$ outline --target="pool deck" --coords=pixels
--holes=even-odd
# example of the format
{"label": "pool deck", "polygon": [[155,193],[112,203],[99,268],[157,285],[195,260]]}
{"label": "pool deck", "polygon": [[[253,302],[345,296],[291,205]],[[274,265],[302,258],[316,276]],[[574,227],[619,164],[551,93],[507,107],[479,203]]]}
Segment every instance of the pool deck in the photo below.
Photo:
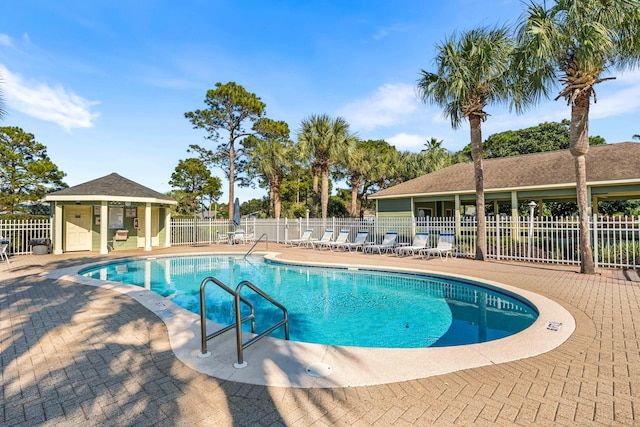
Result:
{"label": "pool deck", "polygon": [[[0,358],[2,366],[1,425],[120,425],[250,426],[489,425],[640,425],[640,277],[637,271],[601,270],[595,275],[580,275],[575,267],[523,264],[493,261],[481,262],[465,259],[425,260],[409,257],[351,254],[305,249],[293,249],[270,243],[268,250],[281,253],[281,258],[297,262],[321,262],[423,270],[460,275],[501,283],[541,295],[563,306],[575,318],[575,332],[557,348],[536,356],[448,373],[386,384],[320,388],[283,387],[248,384],[205,375],[187,366],[174,354],[165,323],[133,298],[113,290],[80,284],[70,280],[47,278],[45,273],[80,265],[123,257],[247,250],[248,246],[219,246],[177,247],[150,252],[125,251],[102,255],[91,253],[13,256],[9,265],[0,264]],[[246,359],[261,342],[246,350]]]}

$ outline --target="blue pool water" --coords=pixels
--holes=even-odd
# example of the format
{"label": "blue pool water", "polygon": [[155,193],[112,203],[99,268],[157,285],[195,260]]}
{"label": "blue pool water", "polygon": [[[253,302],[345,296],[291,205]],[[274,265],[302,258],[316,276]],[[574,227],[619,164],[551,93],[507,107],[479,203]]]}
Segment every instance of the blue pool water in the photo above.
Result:
{"label": "blue pool water", "polygon": [[[294,266],[266,261],[261,257],[240,257],[216,255],[133,260],[106,265],[82,271],[82,276],[137,285],[164,296],[186,309],[199,314],[199,287],[205,277],[214,277],[234,289],[241,280],[249,280],[284,305],[289,312],[290,340],[348,346],[399,348],[410,348],[452,346],[490,341],[514,334],[530,326],[537,317],[537,311],[531,305],[510,295],[461,280],[434,276],[349,269]],[[211,283],[206,288],[206,316],[217,323],[228,324],[235,322],[233,298]],[[241,294],[254,304],[256,312],[256,332],[261,332],[282,319],[282,312],[245,287]],[[281,328],[271,335],[283,338]]]}

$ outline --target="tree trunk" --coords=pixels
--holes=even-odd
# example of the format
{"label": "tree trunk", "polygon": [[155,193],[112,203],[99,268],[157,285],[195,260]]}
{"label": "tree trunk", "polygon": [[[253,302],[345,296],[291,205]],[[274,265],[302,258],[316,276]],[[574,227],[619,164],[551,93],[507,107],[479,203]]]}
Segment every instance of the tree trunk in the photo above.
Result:
{"label": "tree trunk", "polygon": [[474,259],[484,261],[486,257],[486,228],[485,205],[484,190],[482,138],[481,133],[481,117],[474,115],[469,116],[472,159],[474,164],[474,174],[476,194],[476,209],[477,231],[476,254]]}
{"label": "tree trunk", "polygon": [[360,208],[359,217],[361,220],[364,219],[364,212],[367,205],[368,195],[367,196],[369,186],[365,183],[360,199]]}
{"label": "tree trunk", "polygon": [[579,235],[580,241],[580,245],[579,249],[581,261],[581,273],[586,274],[595,274],[595,266],[591,244],[591,237],[589,231],[589,211],[585,154],[589,151],[588,128],[588,118],[590,103],[590,92],[577,97],[571,111],[570,138],[570,146],[569,150],[574,157],[576,180],[576,194],[579,213],[580,227]]}
{"label": "tree trunk", "polygon": [[318,216],[318,210],[319,200],[318,193],[319,195],[318,186],[320,170],[315,166],[312,167],[313,172],[312,191],[312,209],[313,215],[316,219]]}
{"label": "tree trunk", "polygon": [[327,218],[328,203],[329,195],[329,169],[327,168],[322,170],[321,181],[321,212],[323,220]]}
{"label": "tree trunk", "polygon": [[358,190],[360,186],[361,179],[352,177],[351,180],[351,198],[350,217],[355,218],[357,214],[357,210]]}
{"label": "tree trunk", "polygon": [[280,219],[281,210],[280,187],[280,180],[278,180],[273,182],[271,187],[272,195],[273,206],[274,216],[276,219]]}
{"label": "tree trunk", "polygon": [[229,150],[229,192],[228,215],[229,215],[228,219],[232,221],[234,214],[234,185],[235,163],[235,152],[234,145],[232,141],[230,141]]}

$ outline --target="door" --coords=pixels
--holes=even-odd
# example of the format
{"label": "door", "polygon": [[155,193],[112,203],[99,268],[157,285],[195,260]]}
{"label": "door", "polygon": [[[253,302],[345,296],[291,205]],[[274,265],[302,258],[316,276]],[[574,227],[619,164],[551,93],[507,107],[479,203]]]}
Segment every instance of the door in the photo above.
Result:
{"label": "door", "polygon": [[65,206],[65,233],[66,251],[90,251],[92,248],[92,206]]}

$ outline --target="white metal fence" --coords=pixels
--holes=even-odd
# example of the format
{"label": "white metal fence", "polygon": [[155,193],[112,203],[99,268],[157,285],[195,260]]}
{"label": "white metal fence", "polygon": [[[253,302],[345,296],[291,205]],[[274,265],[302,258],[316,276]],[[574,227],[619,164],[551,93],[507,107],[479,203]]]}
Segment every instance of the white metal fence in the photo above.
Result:
{"label": "white metal fence", "polygon": [[[352,242],[359,230],[368,230],[369,240],[380,244],[386,231],[398,231],[398,243],[411,243],[416,232],[429,232],[431,247],[437,244],[439,233],[452,231],[456,236],[456,250],[459,256],[475,257],[476,235],[476,218],[463,218],[457,222],[454,218],[407,218],[353,219],[349,218],[311,219],[243,219],[239,227],[258,238],[264,234],[269,242],[282,242],[300,237],[305,229],[313,229],[313,237],[319,238],[328,228],[337,236],[340,230],[349,230]],[[487,218],[487,257],[502,260],[564,264],[579,264],[579,221],[577,217],[522,217],[514,218],[498,216]],[[596,267],[637,269],[640,264],[640,217],[604,217],[592,216],[590,223],[590,233]],[[223,241],[222,237],[236,228],[229,220],[214,220],[172,219],[171,236],[172,245],[186,245],[211,244]],[[31,253],[30,240],[38,238],[51,238],[51,224],[50,220],[28,221],[0,221],[0,236],[11,240],[10,253],[23,254]]]}

